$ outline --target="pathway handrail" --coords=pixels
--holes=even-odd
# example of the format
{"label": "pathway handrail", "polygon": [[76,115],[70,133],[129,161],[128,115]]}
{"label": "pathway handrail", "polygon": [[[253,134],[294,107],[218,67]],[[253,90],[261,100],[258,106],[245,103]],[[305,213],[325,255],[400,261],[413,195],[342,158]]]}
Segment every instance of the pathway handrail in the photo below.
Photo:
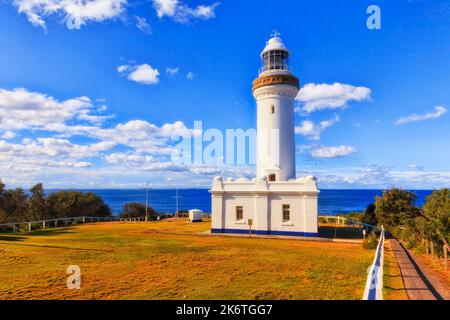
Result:
{"label": "pathway handrail", "polygon": [[377,248],[373,263],[370,267],[367,279],[364,293],[363,300],[383,300],[383,276],[384,254],[384,247],[385,235],[383,226],[381,226],[381,230],[380,239]]}

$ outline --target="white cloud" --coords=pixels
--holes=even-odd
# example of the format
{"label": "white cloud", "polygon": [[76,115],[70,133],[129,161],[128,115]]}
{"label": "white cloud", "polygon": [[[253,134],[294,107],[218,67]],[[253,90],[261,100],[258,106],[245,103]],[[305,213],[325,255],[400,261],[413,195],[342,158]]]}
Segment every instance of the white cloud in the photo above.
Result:
{"label": "white cloud", "polygon": [[178,0],[153,0],[153,4],[155,9],[156,9],[158,17],[163,18],[161,17],[167,16],[171,17],[174,16],[179,2]]}
{"label": "white cloud", "polygon": [[52,97],[42,93],[32,92],[22,88],[12,90],[0,89],[0,129],[6,130],[29,129],[44,129],[49,125],[56,123],[62,123],[76,118],[80,118],[88,121],[97,123],[102,122],[105,118],[100,116],[92,115],[95,107],[92,101],[87,97],[78,97],[62,101],[58,101]]}
{"label": "white cloud", "polygon": [[315,158],[322,158],[327,159],[341,157],[350,155],[355,153],[357,151],[354,147],[343,145],[339,146],[334,146],[328,147],[324,146],[316,149],[311,152],[311,155]]}
{"label": "white cloud", "polygon": [[129,66],[127,65],[121,65],[116,68],[119,73],[122,73],[128,70],[129,68]]}
{"label": "white cloud", "polygon": [[424,168],[426,167],[422,166],[416,164],[412,164],[408,166],[409,169],[415,171],[423,171],[426,169]]}
{"label": "white cloud", "polygon": [[331,84],[318,84],[310,83],[305,85],[300,91],[296,99],[302,103],[302,110],[308,113],[320,110],[329,109],[337,109],[346,107],[349,102],[354,101],[361,102],[370,99],[371,91],[368,87],[358,87],[347,84],[337,83]]}
{"label": "white cloud", "polygon": [[79,29],[84,25],[90,21],[100,22],[118,17],[125,11],[127,0],[13,0],[13,5],[17,8],[20,13],[24,13],[33,25],[45,28],[46,24],[45,19],[51,16],[62,16],[66,24],[69,29]]}
{"label": "white cloud", "polygon": [[[189,132],[194,133],[185,126],[183,122],[179,121],[164,124],[159,127],[144,120],[134,120],[108,127],[104,126],[104,120],[112,118],[112,115],[92,115],[91,112],[96,112],[97,108],[89,97],[74,98],[63,101],[59,101],[45,93],[31,92],[25,89],[16,89],[12,90],[0,89],[0,130],[4,131],[4,139],[13,137],[16,131],[23,130],[37,130],[57,134],[56,138],[68,138],[74,136],[82,136],[101,141],[112,142],[144,152],[168,154],[173,150],[169,145],[172,135],[185,135]],[[102,105],[100,110],[107,110],[106,106]]]}
{"label": "white cloud", "polygon": [[147,64],[142,64],[140,65],[121,65],[117,67],[117,71],[121,74],[126,75],[128,80],[147,85],[153,85],[159,83],[159,76],[160,74],[158,70],[153,68]]}
{"label": "white cloud", "polygon": [[140,155],[132,153],[111,153],[113,154],[106,155],[105,158],[108,163],[117,164],[131,163],[135,164],[139,164],[145,162],[154,162],[155,160],[156,159],[152,156],[148,155]]}
{"label": "white cloud", "polygon": [[316,124],[312,121],[308,120],[302,122],[301,125],[296,127],[295,130],[296,134],[298,134],[306,137],[313,140],[320,140],[321,134],[324,130],[330,127],[339,121],[339,117],[337,115],[334,119],[330,119],[325,121],[321,121],[320,123]]}
{"label": "white cloud", "polygon": [[178,74],[178,73],[180,69],[179,67],[169,68],[171,67],[167,68],[166,69],[166,73],[171,76],[173,76],[177,74]]}
{"label": "white cloud", "polygon": [[190,72],[188,72],[186,76],[187,79],[192,81],[192,79],[193,81],[195,76],[194,73]]}
{"label": "white cloud", "polygon": [[17,135],[13,132],[11,131],[7,131],[3,133],[2,138],[5,139],[12,139]]}
{"label": "white cloud", "polygon": [[64,158],[79,159],[91,157],[96,155],[100,152],[109,150],[115,147],[115,143],[106,141],[86,145],[72,144],[68,139],[46,138],[38,138],[34,140],[28,138],[21,143],[10,143],[0,140],[0,149],[3,155],[8,154],[15,157],[24,157],[28,156],[34,158],[38,158],[42,156],[47,157],[57,157],[64,156]]}
{"label": "white cloud", "polygon": [[442,106],[436,106],[433,112],[425,113],[427,114],[421,115],[414,114],[398,119],[396,122],[397,125],[413,122],[423,121],[440,118],[441,117],[447,113],[447,109]]}
{"label": "white cloud", "polygon": [[153,0],[153,5],[159,18],[162,18],[166,16],[174,20],[175,22],[185,24],[197,19],[207,20],[215,18],[215,10],[219,4],[218,2],[214,3],[211,5],[199,5],[194,8],[192,8],[177,0]]}
{"label": "white cloud", "polygon": [[152,33],[152,29],[150,25],[144,17],[142,17],[136,16],[136,26],[137,28],[145,33],[150,34]]}

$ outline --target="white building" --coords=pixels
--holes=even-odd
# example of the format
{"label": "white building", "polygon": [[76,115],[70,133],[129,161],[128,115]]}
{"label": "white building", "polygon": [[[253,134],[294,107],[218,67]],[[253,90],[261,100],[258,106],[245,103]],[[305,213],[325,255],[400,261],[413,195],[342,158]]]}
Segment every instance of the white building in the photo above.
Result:
{"label": "white building", "polygon": [[193,210],[189,210],[189,220],[191,223],[196,222],[202,222],[203,216],[203,212],[201,210],[195,209],[191,209]]}
{"label": "white building", "polygon": [[231,180],[218,177],[214,179],[211,191],[212,197],[212,233],[249,233],[250,227],[253,234],[264,234],[298,236],[318,236],[318,217],[317,212],[318,196],[317,181],[315,177],[296,178],[295,146],[294,102],[300,88],[298,79],[290,72],[288,63],[291,52],[286,48],[279,36],[275,35],[268,42],[261,55],[263,66],[260,71],[259,76],[253,83],[253,94],[257,103],[257,177],[251,181],[244,179]]}

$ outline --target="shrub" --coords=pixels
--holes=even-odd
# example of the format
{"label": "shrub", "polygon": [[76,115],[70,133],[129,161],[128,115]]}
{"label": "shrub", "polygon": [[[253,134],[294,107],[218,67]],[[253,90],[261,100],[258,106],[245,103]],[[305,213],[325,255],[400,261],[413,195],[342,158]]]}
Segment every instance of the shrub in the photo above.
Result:
{"label": "shrub", "polygon": [[[146,209],[144,204],[138,203],[126,203],[123,208],[122,212],[119,216],[119,218],[138,218],[145,217],[146,213]],[[158,215],[154,209],[150,207],[147,207],[147,211],[150,218],[155,217]]]}
{"label": "shrub", "polygon": [[376,233],[372,231],[368,236],[363,242],[362,244],[363,248],[368,249],[376,249],[378,245],[379,241],[379,239]]}

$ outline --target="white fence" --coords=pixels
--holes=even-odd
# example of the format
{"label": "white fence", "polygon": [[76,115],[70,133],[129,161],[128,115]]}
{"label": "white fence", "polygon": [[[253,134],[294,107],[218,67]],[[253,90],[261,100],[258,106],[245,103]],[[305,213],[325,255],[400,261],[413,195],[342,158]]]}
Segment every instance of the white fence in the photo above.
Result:
{"label": "white fence", "polygon": [[365,292],[364,290],[363,300],[383,300],[383,276],[384,254],[384,245],[385,237],[384,228],[382,227],[380,238],[377,248],[373,263],[370,267],[366,283]]}
{"label": "white fence", "polygon": [[145,221],[145,217],[135,218],[128,218],[106,217],[89,217],[76,217],[64,218],[52,219],[37,221],[13,223],[0,224],[0,230],[3,229],[10,230],[16,233],[20,227],[20,226],[24,226],[29,231],[36,229],[52,227],[56,228],[61,227],[83,223],[115,222],[125,221],[132,222]]}
{"label": "white fence", "polygon": [[323,220],[328,223],[331,219],[331,221],[335,221],[338,225],[350,224],[362,226],[367,228],[371,228],[373,229],[377,228],[376,226],[364,223],[361,222],[356,220],[345,217],[339,216],[318,216],[318,218]]}

